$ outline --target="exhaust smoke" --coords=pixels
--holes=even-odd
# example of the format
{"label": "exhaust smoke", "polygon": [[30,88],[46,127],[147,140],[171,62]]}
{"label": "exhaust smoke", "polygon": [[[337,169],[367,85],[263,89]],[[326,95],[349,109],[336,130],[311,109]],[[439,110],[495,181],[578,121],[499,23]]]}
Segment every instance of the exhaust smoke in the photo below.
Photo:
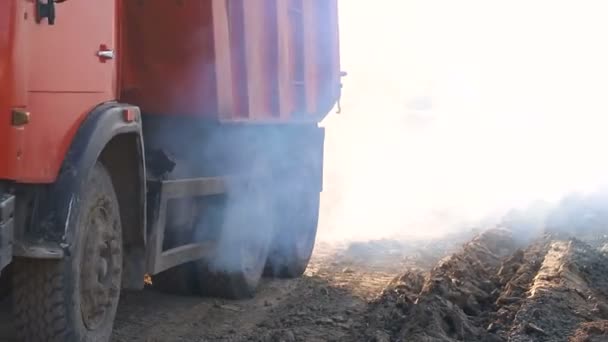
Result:
{"label": "exhaust smoke", "polygon": [[[528,227],[555,226],[555,221],[572,229],[582,229],[578,223],[588,220],[576,214],[569,193],[580,193],[583,198],[593,198],[593,212],[604,212],[608,204],[600,189],[608,181],[608,159],[603,157],[607,142],[608,104],[604,99],[608,91],[608,48],[598,43],[608,29],[608,24],[598,15],[607,5],[598,1],[585,1],[575,4],[546,1],[501,3],[473,0],[455,2],[441,1],[421,1],[395,2],[384,0],[372,7],[360,0],[341,3],[342,62],[349,75],[345,80],[342,103],[343,114],[331,116],[324,123],[327,133],[321,237],[330,240],[363,240],[396,237],[427,237],[503,223],[523,214],[527,223],[518,225],[521,236],[535,232]],[[558,215],[567,206],[571,213]],[[577,201],[589,207],[591,201]]]}
{"label": "exhaust smoke", "polygon": [[[602,99],[608,91],[608,49],[599,44],[608,25],[600,14],[603,2],[587,1],[576,6],[543,0],[530,4],[521,0],[500,4],[477,0],[454,2],[435,0],[398,2],[382,0],[373,6],[361,0],[340,3],[342,68],[349,72],[344,81],[341,115],[330,115],[322,124],[326,129],[323,188],[318,241],[363,241],[385,239],[428,239],[504,225],[516,226],[518,234],[526,240],[553,222],[569,222],[553,212],[564,205],[561,201],[567,194],[579,192],[585,196],[608,182],[608,159],[602,158],[603,148],[608,142],[604,129],[608,120],[608,104]],[[263,134],[236,133],[211,127],[201,129],[183,125],[161,139],[165,125],[155,133],[160,147],[174,146],[170,154],[191,164],[194,176],[231,174],[256,167],[255,148],[248,150],[243,146],[264,145],[259,165],[276,165],[263,159],[286,161],[303,156],[297,145],[313,145],[307,132],[283,134],[271,129]],[[241,211],[255,217],[256,203],[237,205],[229,198],[216,209],[222,225],[247,225]],[[312,189],[318,185],[306,178],[294,177],[266,189],[268,197],[281,198],[281,202],[290,202],[299,188]],[[212,261],[211,269],[228,271],[241,266],[239,256],[228,254]],[[280,247],[277,260],[294,250],[279,237],[273,244]],[[302,220],[296,215],[280,228],[287,231],[297,229]],[[263,171],[274,176],[295,174],[281,167]],[[195,234],[207,231],[199,221]],[[569,214],[570,220],[578,220],[577,215]]]}

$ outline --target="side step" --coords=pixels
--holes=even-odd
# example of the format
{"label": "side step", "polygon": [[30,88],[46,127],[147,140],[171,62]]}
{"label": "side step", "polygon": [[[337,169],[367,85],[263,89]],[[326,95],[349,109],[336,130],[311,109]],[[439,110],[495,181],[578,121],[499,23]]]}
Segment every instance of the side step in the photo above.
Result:
{"label": "side step", "polygon": [[11,262],[13,253],[14,223],[14,196],[0,193],[0,272]]}
{"label": "side step", "polygon": [[[205,177],[199,178],[164,181],[149,182],[148,189],[153,189],[159,197],[154,200],[157,204],[158,208],[154,216],[150,221],[152,231],[148,244],[147,271],[150,274],[157,274],[168,269],[184,263],[204,258],[214,252],[215,245],[209,242],[203,243],[192,243],[163,251],[163,243],[166,225],[167,210],[168,202],[172,199],[218,195],[227,193],[229,183],[234,184],[235,179],[227,177]],[[150,200],[149,203],[155,203]]]}

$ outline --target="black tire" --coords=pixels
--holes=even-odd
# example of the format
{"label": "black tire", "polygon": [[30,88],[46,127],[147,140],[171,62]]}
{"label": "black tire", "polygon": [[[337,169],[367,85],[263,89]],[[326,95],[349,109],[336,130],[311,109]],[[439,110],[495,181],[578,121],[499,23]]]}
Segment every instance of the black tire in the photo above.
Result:
{"label": "black tire", "polygon": [[201,295],[234,299],[250,298],[254,296],[263,273],[269,250],[272,237],[273,223],[270,213],[269,203],[260,187],[251,187],[234,191],[228,198],[224,205],[223,212],[223,217],[215,254],[209,259],[196,262],[196,271]]}
{"label": "black tire", "polygon": [[10,292],[11,283],[10,278],[11,280],[11,266],[9,263],[9,266],[4,269],[0,274],[0,301],[1,301],[6,298],[7,298]]}
{"label": "black tire", "polygon": [[[167,270],[152,276],[152,288],[161,292],[171,294],[187,296],[198,294],[198,286],[193,267],[194,267],[193,263],[187,263]],[[182,245],[185,244],[190,243],[192,240],[191,234],[183,234],[179,235],[177,232],[171,236],[165,236],[165,239],[169,238]]]}
{"label": "black tire", "polygon": [[152,288],[156,290],[164,293],[185,296],[197,295],[199,293],[197,280],[195,276],[194,266],[191,262],[186,264],[180,265],[162,272],[156,275],[152,276]]}
{"label": "black tire", "polygon": [[74,227],[78,227],[71,239],[73,248],[70,254],[60,261],[20,259],[16,259],[13,265],[14,293],[14,315],[18,334],[21,340],[34,342],[109,341],[111,334],[119,300],[122,271],[122,236],[118,203],[111,179],[105,168],[99,162],[90,172],[86,185],[78,196],[80,203],[75,208]]}
{"label": "black tire", "polygon": [[[161,292],[170,294],[186,296],[199,295],[200,293],[196,269],[197,265],[193,262],[189,262],[172,268],[152,276],[152,288]],[[176,247],[194,242],[209,240],[209,234],[213,232],[201,231],[200,226],[201,223],[195,217],[194,222],[191,221],[187,223],[194,224],[194,227],[182,226],[177,229],[170,229],[165,232],[165,242],[170,246]],[[218,212],[222,211],[215,202],[209,202],[208,200],[203,208],[200,202],[197,210],[201,218],[205,220],[202,224],[208,227],[218,227]],[[175,215],[179,216],[183,212],[168,212],[167,224],[175,224],[177,220],[171,220],[171,217]],[[171,206],[169,210],[175,208]],[[184,219],[180,217],[178,220]]]}
{"label": "black tire", "polygon": [[275,198],[274,214],[276,231],[266,265],[264,274],[269,277],[284,278],[296,278],[302,276],[307,268],[314,249],[316,239],[319,216],[320,194],[308,183],[301,181],[299,186],[292,185],[283,187],[291,190],[287,195]]}

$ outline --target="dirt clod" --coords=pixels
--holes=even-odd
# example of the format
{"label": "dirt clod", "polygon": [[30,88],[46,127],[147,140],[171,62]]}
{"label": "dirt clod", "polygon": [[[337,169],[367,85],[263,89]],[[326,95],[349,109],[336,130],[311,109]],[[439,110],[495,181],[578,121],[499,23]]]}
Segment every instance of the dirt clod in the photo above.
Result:
{"label": "dirt clod", "polygon": [[527,334],[532,334],[536,333],[544,335],[546,335],[546,333],[544,330],[537,326],[533,323],[526,323],[524,329]]}
{"label": "dirt clod", "polygon": [[376,331],[374,334],[374,335],[370,341],[373,342],[390,342],[390,335],[384,331]]}

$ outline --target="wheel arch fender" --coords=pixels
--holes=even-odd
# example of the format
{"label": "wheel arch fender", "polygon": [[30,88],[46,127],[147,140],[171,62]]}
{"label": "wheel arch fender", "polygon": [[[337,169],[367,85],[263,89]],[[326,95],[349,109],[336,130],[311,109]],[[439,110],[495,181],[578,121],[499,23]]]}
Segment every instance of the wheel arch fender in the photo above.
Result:
{"label": "wheel arch fender", "polygon": [[37,251],[36,241],[44,241],[44,246],[59,246],[63,251],[63,255],[69,257],[73,248],[72,243],[79,228],[79,219],[78,215],[80,202],[78,195],[86,184],[87,176],[97,162],[101,162],[110,174],[118,200],[123,234],[123,255],[124,259],[123,288],[143,289],[144,283],[146,234],[146,191],[144,147],[140,112],[138,107],[113,102],[99,105],[91,111],[79,128],[64,159],[57,180],[47,188],[42,198],[38,198],[34,216],[27,230],[27,243],[30,248],[22,251],[24,257],[41,257],[37,255],[27,255],[27,251]]}

